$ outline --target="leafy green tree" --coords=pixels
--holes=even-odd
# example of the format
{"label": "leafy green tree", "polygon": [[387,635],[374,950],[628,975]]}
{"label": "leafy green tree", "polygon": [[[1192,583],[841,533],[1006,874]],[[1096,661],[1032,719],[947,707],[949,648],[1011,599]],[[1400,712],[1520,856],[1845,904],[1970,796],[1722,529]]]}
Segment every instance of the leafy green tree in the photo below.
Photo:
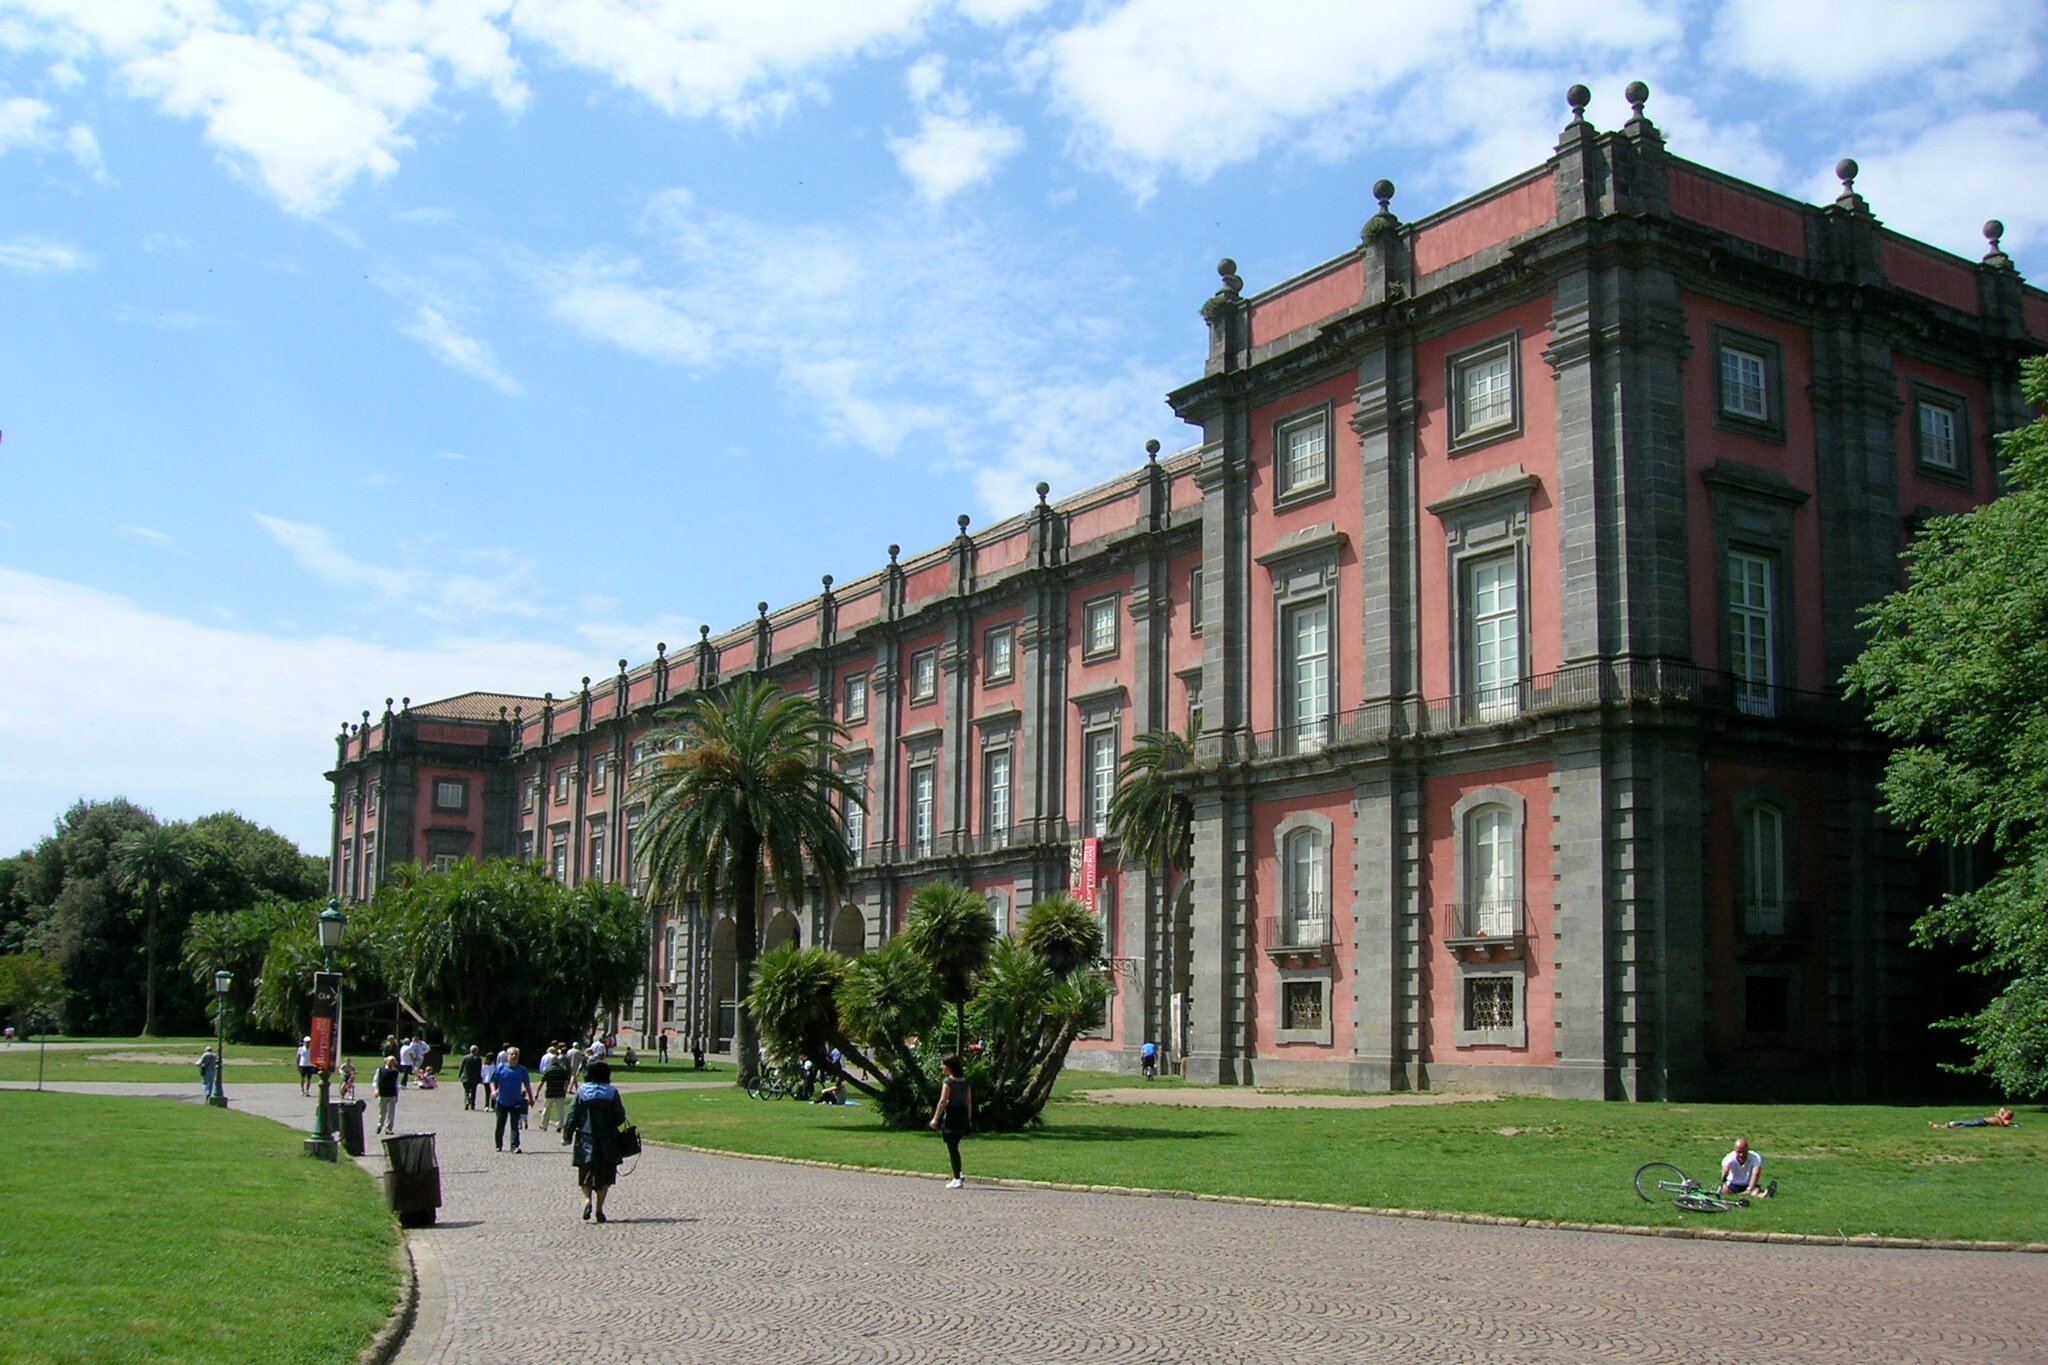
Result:
{"label": "leafy green tree", "polygon": [[985,896],[957,883],[939,882],[920,887],[911,897],[904,938],[910,949],[929,963],[936,974],[940,996],[955,1009],[955,1052],[966,1051],[966,1006],[974,992],[976,976],[987,963],[991,949],[998,936]]}
{"label": "leafy green tree", "polygon": [[140,888],[146,909],[143,1036],[155,1034],[158,979],[157,931],[164,889],[180,884],[193,872],[194,855],[185,834],[158,824],[126,835],[114,849],[114,869],[117,880],[124,888]]}
{"label": "leafy green tree", "polygon": [[0,1014],[6,1014],[24,1034],[40,1026],[46,1027],[60,1019],[66,996],[62,971],[56,962],[39,954],[21,953],[0,957]]}
{"label": "leafy green tree", "polygon": [[[852,1064],[847,1083],[875,1100],[886,1122],[903,1128],[923,1124],[937,1097],[939,1047],[932,1034],[947,1012],[950,973],[957,982],[965,958],[957,953],[943,964],[925,954],[949,942],[940,922],[957,918],[963,905],[987,911],[974,894],[956,886],[947,894],[915,898],[905,931],[873,952],[851,960],[824,948],[784,947],[761,958],[749,1000],[771,1054],[784,1061],[838,1047]],[[964,1051],[979,1126],[995,1130],[1022,1128],[1040,1116],[1075,1039],[1102,1021],[1110,989],[1096,967],[1103,945],[1099,921],[1076,901],[1058,896],[1028,911],[1016,941],[988,935],[979,964],[967,976],[973,988],[965,1003],[966,1030],[982,1046]]]}
{"label": "leafy green tree", "polygon": [[[2011,1097],[2048,1094],[2048,456],[2048,417],[2000,438],[2008,490],[1983,508],[1930,522],[1906,555],[1906,587],[1866,611],[1870,645],[1846,673],[1848,689],[1869,699],[1874,726],[1898,742],[1881,785],[1889,810],[1921,847],[1991,845],[1998,867],[1978,890],[1948,897],[1920,919],[1915,931],[1923,944],[1956,943],[1977,953],[1973,967],[2001,985],[1986,1008],[1950,1024],[1963,1029],[1975,1055],[1969,1070],[1989,1076]],[[2032,404],[2048,405],[2048,359],[2034,359],[2023,366],[2023,390]]]}
{"label": "leafy green tree", "polygon": [[[464,860],[446,873],[424,872],[412,864],[395,870],[374,901],[351,917],[349,938],[357,944],[361,970],[374,972],[456,1041],[492,1044],[508,1040],[527,1048],[585,1032],[601,1016],[628,1002],[647,959],[648,941],[644,915],[635,900],[617,884],[588,881],[571,890],[556,883],[536,864],[493,859],[481,863]],[[310,975],[310,961],[302,950],[296,959],[278,964],[300,977]],[[267,993],[275,968],[266,962],[264,977]]]}
{"label": "leafy green tree", "polygon": [[[649,738],[654,754],[635,782],[645,781],[648,797],[639,854],[647,871],[651,900],[679,900],[699,891],[714,902],[723,896],[733,908],[738,979],[750,988],[759,951],[761,890],[765,875],[786,907],[801,905],[807,876],[828,903],[838,899],[851,869],[841,812],[860,795],[839,771],[840,743],[847,733],[823,714],[814,699],[756,681],[741,681],[722,696],[707,696],[664,716],[664,724]],[[735,1045],[742,1084],[757,1071],[757,1038],[752,1014],[744,996],[739,1003]]]}

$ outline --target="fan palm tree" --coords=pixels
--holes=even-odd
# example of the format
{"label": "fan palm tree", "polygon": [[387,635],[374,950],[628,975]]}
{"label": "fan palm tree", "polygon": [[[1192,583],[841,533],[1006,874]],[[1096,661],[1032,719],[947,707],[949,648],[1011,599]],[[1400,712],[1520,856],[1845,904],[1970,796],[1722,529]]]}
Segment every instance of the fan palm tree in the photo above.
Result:
{"label": "fan palm tree", "polygon": [[913,894],[903,937],[911,948],[931,964],[938,978],[943,998],[954,1007],[956,1028],[955,1053],[965,1053],[966,1004],[974,995],[975,979],[986,964],[997,933],[985,896],[957,883],[941,882],[924,886]]}
{"label": "fan palm tree", "polygon": [[1162,729],[1148,732],[1135,739],[1111,802],[1107,823],[1123,854],[1139,862],[1163,880],[1192,866],[1192,802],[1174,781],[1174,773],[1193,765],[1197,732],[1193,721],[1182,734]]}
{"label": "fan palm tree", "polygon": [[760,892],[765,872],[786,907],[800,904],[806,873],[828,900],[841,894],[851,870],[842,812],[862,798],[838,767],[846,731],[823,714],[813,698],[758,681],[741,681],[720,697],[707,696],[669,713],[650,739],[654,750],[643,771],[650,792],[641,850],[652,900],[667,900],[699,890],[714,901],[723,894],[734,911],[736,964],[739,981],[735,1046],[742,1083],[758,1071],[757,1039],[747,996],[760,946]]}
{"label": "fan palm tree", "polygon": [[145,1037],[154,1034],[157,978],[157,931],[162,894],[166,886],[181,884],[193,871],[193,858],[182,833],[163,825],[155,825],[125,834],[114,846],[112,864],[118,883],[125,888],[142,890],[146,912],[146,951],[145,1010],[142,1032]]}

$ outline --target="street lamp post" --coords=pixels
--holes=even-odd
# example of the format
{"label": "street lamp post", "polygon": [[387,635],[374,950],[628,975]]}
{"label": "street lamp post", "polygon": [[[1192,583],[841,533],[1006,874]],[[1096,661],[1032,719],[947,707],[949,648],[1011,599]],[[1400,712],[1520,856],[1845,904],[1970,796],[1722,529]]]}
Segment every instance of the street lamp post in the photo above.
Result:
{"label": "street lamp post", "polygon": [[[329,1023],[338,1023],[339,1013],[340,985],[332,970],[332,953],[341,943],[347,920],[336,897],[317,918],[318,941],[323,953],[323,983],[332,991],[333,1009]],[[340,1042],[330,1032],[327,1065],[322,1067],[314,1130],[305,1145],[308,1154],[329,1161],[337,1160],[337,1142],[330,1129],[330,1084],[333,1055]]]}
{"label": "street lamp post", "polygon": [[233,981],[232,973],[219,969],[214,975],[214,985],[216,1000],[217,1038],[213,1091],[207,1098],[207,1104],[224,1108],[229,1105],[224,1089],[224,1028],[228,997]]}

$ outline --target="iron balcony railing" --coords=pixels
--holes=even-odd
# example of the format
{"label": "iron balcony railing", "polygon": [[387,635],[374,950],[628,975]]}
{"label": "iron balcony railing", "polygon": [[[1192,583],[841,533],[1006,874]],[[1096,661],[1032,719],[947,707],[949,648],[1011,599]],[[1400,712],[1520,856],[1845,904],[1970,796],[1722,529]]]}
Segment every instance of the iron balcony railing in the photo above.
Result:
{"label": "iron balcony railing", "polygon": [[1848,704],[1834,694],[1798,691],[1670,659],[1591,661],[1505,685],[1476,689],[1450,697],[1391,699],[1265,731],[1223,737],[1223,752],[1203,757],[1225,761],[1270,758],[1315,753],[1331,747],[1378,744],[1397,739],[1448,734],[1530,718],[1612,706],[1675,705],[1810,725],[1840,725],[1852,714]]}
{"label": "iron balcony railing", "polygon": [[1525,904],[1520,899],[1489,899],[1479,901],[1447,903],[1442,906],[1444,938],[1449,944],[1501,940],[1512,941],[1525,936]]}
{"label": "iron balcony railing", "polygon": [[1260,922],[1262,942],[1269,952],[1288,952],[1299,953],[1328,951],[1332,944],[1331,923],[1327,914],[1265,916]]}
{"label": "iron balcony railing", "polygon": [[1737,900],[1737,928],[1743,937],[1767,939],[1792,937],[1804,934],[1808,916],[1806,903],[1782,898],[1753,899],[1744,898]]}

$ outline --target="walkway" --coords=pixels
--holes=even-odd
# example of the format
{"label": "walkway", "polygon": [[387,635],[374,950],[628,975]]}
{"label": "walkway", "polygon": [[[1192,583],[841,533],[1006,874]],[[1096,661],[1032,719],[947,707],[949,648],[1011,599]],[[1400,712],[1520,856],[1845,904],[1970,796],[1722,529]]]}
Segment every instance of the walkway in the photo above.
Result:
{"label": "walkway", "polygon": [[[421,1313],[400,1363],[597,1361],[812,1362],[1406,1362],[1964,1362],[2045,1360],[2040,1305],[2048,1300],[2048,1255],[1869,1250],[1668,1240],[1425,1222],[1301,1210],[1010,1189],[839,1172],[652,1149],[614,1193],[609,1225],[582,1224],[565,1149],[537,1131],[526,1156],[493,1154],[488,1115],[463,1113],[458,1087],[403,1098],[401,1128],[438,1130],[446,1203],[437,1226],[410,1234],[422,1281]],[[293,1085],[232,1087],[233,1106],[304,1126],[309,1107]],[[155,1087],[92,1086],[103,1093],[143,1093]]]}

